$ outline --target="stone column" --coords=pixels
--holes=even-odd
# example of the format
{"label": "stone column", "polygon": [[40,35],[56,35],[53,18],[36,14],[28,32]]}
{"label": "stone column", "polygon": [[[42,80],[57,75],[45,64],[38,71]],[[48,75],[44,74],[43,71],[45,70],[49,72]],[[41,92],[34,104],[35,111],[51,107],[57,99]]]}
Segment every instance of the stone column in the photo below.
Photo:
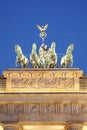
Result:
{"label": "stone column", "polygon": [[67,130],[82,130],[83,126],[84,125],[78,124],[70,124],[67,126]]}

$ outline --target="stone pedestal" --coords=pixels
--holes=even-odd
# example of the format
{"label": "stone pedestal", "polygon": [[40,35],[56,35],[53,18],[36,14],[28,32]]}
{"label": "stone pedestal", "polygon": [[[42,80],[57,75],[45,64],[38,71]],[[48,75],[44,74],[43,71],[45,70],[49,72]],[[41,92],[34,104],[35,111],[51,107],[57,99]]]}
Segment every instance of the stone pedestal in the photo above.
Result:
{"label": "stone pedestal", "polygon": [[79,81],[79,76],[80,78],[83,74],[83,71],[78,69],[79,68],[67,68],[69,69],[64,68],[58,69],[59,68],[47,69],[24,69],[20,68],[20,69],[15,68],[13,69],[9,69],[3,72],[4,78],[5,76],[7,80],[6,85],[6,92],[29,92],[34,93],[41,92],[39,93],[48,92],[79,92],[79,86],[80,88]]}

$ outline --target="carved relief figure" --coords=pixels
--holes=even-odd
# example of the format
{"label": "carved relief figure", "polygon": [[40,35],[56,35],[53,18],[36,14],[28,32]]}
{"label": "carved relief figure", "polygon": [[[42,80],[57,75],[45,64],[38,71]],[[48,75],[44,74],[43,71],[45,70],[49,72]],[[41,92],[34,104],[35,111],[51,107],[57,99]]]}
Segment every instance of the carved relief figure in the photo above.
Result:
{"label": "carved relief figure", "polygon": [[16,103],[15,108],[14,110],[15,114],[24,113],[24,105],[22,104],[17,104]]}
{"label": "carved relief figure", "polygon": [[30,113],[39,113],[40,109],[39,111],[39,105],[37,104],[31,104],[29,110],[30,108]]}
{"label": "carved relief figure", "polygon": [[47,103],[49,104],[44,104],[43,107],[43,112],[44,114],[55,113],[55,108],[54,104],[51,104]]}

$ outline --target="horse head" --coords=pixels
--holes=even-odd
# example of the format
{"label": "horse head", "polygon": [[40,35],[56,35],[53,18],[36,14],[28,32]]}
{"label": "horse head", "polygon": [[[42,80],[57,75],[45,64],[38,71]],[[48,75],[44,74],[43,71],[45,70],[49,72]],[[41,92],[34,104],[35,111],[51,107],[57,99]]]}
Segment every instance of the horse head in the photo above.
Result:
{"label": "horse head", "polygon": [[56,43],[54,42],[52,42],[51,47],[51,48],[53,51],[56,47]]}
{"label": "horse head", "polygon": [[67,49],[69,50],[73,50],[74,48],[74,44],[72,42],[68,47]]}
{"label": "horse head", "polygon": [[32,53],[36,53],[36,43],[33,43],[32,46]]}
{"label": "horse head", "polygon": [[71,54],[74,49],[74,44],[72,42],[68,47],[66,53],[67,54]]}
{"label": "horse head", "polygon": [[15,44],[15,51],[18,55],[18,53],[22,53],[22,51],[21,47],[17,44],[16,46]]}

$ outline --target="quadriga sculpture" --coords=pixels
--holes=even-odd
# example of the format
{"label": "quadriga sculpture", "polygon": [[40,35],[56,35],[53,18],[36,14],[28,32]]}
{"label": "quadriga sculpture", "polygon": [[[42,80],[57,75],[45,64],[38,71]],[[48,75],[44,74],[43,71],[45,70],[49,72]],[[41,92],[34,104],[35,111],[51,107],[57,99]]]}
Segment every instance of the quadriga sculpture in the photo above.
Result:
{"label": "quadriga sculpture", "polygon": [[18,64],[21,64],[22,68],[27,68],[29,63],[28,57],[27,59],[26,57],[23,53],[21,47],[19,45],[15,45],[15,51],[17,54],[16,59],[16,63],[15,63],[17,68]]}
{"label": "quadriga sculpture", "polygon": [[40,68],[40,60],[37,54],[36,49],[36,44],[34,42],[32,45],[32,51],[30,55],[30,61],[33,68]]}
{"label": "quadriga sculpture", "polygon": [[32,45],[32,51],[30,55],[30,61],[33,69],[34,68],[55,68],[57,64],[57,55],[55,51],[55,46],[56,48],[55,42],[52,42],[51,46],[48,50],[47,47],[47,45],[43,43],[41,45],[39,49],[39,54],[37,54],[36,49],[36,45],[34,42]]}
{"label": "quadriga sculpture", "polygon": [[61,59],[61,63],[60,61],[61,67],[65,68],[63,67],[68,67],[70,63],[70,67],[74,66],[73,65],[73,57],[72,52],[74,48],[74,44],[70,44],[67,49],[66,52],[66,53]]}
{"label": "quadriga sculpture", "polygon": [[40,63],[40,68],[55,68],[57,64],[57,55],[55,51],[56,45],[56,43],[54,42],[52,42],[51,46],[47,51],[47,45],[43,43],[40,47],[39,51]]}

